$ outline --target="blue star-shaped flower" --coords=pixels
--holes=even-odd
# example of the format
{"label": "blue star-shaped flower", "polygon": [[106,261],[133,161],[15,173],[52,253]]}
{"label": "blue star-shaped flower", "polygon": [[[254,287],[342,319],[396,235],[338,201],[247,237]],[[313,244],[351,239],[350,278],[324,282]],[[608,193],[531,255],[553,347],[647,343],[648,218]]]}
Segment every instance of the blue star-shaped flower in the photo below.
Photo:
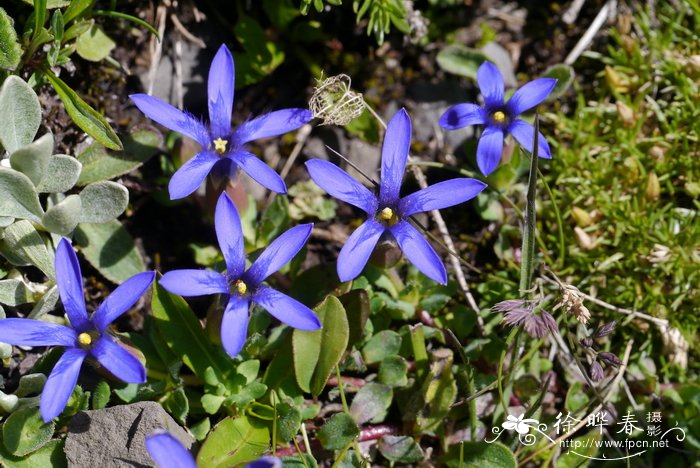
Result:
{"label": "blue star-shaped flower", "polygon": [[[145,446],[151,456],[159,468],[197,468],[197,464],[192,454],[183,446],[181,442],[168,432],[162,431],[145,438]],[[245,468],[282,468],[283,464],[279,458],[271,456],[264,456],[259,459],[245,465]]]}
{"label": "blue star-shaped flower", "polygon": [[86,311],[81,273],[77,257],[71,245],[66,239],[61,239],[57,249],[55,259],[56,280],[60,296],[70,323],[71,327],[32,319],[12,318],[0,320],[0,336],[3,342],[20,346],[65,346],[66,350],[54,367],[47,380],[40,399],[40,413],[46,423],[58,416],[65,406],[76,384],[82,363],[88,356],[94,358],[114,376],[127,383],[143,383],[146,379],[146,370],[138,359],[119,345],[107,330],[111,322],[128,310],[150,286],[155,276],[154,272],[139,273],[124,282],[102,303],[90,318]]}
{"label": "blue star-shaped flower", "polygon": [[306,166],[314,182],[332,196],[360,208],[367,213],[368,219],[350,236],[340,252],[337,263],[337,271],[341,281],[348,281],[357,277],[362,271],[381,236],[387,231],[393,236],[408,259],[425,275],[442,284],[447,283],[447,274],[444,266],[438,255],[420,233],[406,220],[413,214],[452,206],[473,198],[487,186],[483,183],[471,178],[460,178],[441,182],[401,198],[399,194],[409,153],[412,129],[410,119],[405,110],[401,109],[393,116],[388,125],[383,145],[380,187],[378,197],[368,189],[336,166],[326,161],[316,159],[307,162]]}
{"label": "blue star-shaped flower", "polygon": [[[534,141],[534,126],[516,117],[538,105],[552,92],[557,80],[550,78],[539,78],[525,84],[512,95],[508,102],[504,102],[504,80],[496,66],[489,62],[484,62],[477,71],[477,81],[484,99],[484,107],[469,103],[458,104],[450,108],[441,116],[439,123],[444,129],[452,130],[471,125],[485,125],[477,146],[477,164],[482,173],[486,176],[493,172],[500,162],[505,136],[510,133],[527,151],[532,152]],[[538,157],[550,159],[551,155],[549,146],[545,138],[539,133]]]}
{"label": "blue star-shaped flower", "polygon": [[249,268],[245,270],[246,259],[244,248],[244,240],[239,216],[235,206],[224,191],[218,200],[215,215],[215,228],[227,269],[226,274],[204,270],[177,270],[168,272],[161,278],[160,283],[164,288],[173,293],[188,297],[212,294],[223,294],[229,296],[221,326],[221,340],[225,350],[232,357],[240,352],[246,339],[248,320],[248,311],[250,302],[257,303],[282,322],[294,328],[305,330],[316,330],[322,327],[317,317],[309,308],[292,298],[270,287],[262,285],[263,281],[287,263],[299,252],[310,236],[313,224],[298,225],[283,233],[268,246]]}
{"label": "blue star-shaped flower", "polygon": [[138,108],[149,118],[198,142],[203,149],[179,169],[170,180],[169,191],[171,199],[177,199],[185,197],[196,190],[212,169],[218,172],[234,177],[240,168],[260,184],[277,193],[286,193],[286,185],[279,175],[256,156],[246,150],[245,145],[254,140],[280,135],[299,128],[313,118],[312,113],[307,109],[294,108],[275,111],[246,122],[232,130],[231,119],[233,105],[235,72],[233,59],[227,47],[222,44],[211,64],[208,81],[208,90],[209,128],[189,113],[184,112],[154,97],[144,94],[135,94],[130,96]]}

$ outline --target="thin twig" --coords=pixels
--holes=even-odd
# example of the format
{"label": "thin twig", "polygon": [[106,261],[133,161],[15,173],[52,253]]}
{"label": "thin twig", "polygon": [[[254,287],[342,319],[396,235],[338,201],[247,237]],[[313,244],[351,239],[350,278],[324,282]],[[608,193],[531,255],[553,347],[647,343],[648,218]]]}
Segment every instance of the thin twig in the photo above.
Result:
{"label": "thin twig", "polygon": [[[463,293],[468,304],[476,314],[478,331],[480,336],[484,336],[484,322],[481,316],[479,308],[471,292],[465,276],[457,256],[453,254],[448,256],[460,288]],[[431,209],[430,214],[438,229],[447,250],[456,254],[456,250],[448,229],[439,211]],[[409,167],[420,188],[424,189],[428,187],[425,175],[419,165],[411,164]],[[365,104],[367,108],[386,130],[387,126],[383,120],[369,104]],[[413,159],[409,154],[408,159],[409,163],[413,162]]]}
{"label": "thin twig", "polygon": [[608,0],[599,12],[587,30],[564,60],[564,63],[568,65],[572,65],[588,47],[595,36],[608,18],[609,15],[615,8],[617,0]]}
{"label": "thin twig", "polygon": [[574,0],[566,11],[562,16],[562,21],[566,24],[570,25],[574,23],[578,17],[579,14],[582,7],[586,0]]}
{"label": "thin twig", "polygon": [[[280,172],[280,177],[285,180],[298,156],[301,152],[312,130],[312,126],[309,124],[305,124],[297,131],[296,138],[296,143],[285,164]],[[276,193],[272,192],[268,196],[266,203],[269,205],[272,201]]]}
{"label": "thin twig", "polygon": [[171,13],[169,17],[176,29],[190,42],[201,49],[205,49],[206,45],[203,40],[198,37],[194,35],[180,22],[175,13]]}
{"label": "thin twig", "polygon": [[[151,38],[152,49],[151,58],[151,63],[148,75],[149,84],[148,85],[147,94],[152,95],[155,84],[156,76],[162,53],[164,40],[159,40],[155,37]],[[156,22],[158,25],[158,38],[164,38],[166,23],[167,8],[165,5],[161,5],[157,8],[156,17]]]}

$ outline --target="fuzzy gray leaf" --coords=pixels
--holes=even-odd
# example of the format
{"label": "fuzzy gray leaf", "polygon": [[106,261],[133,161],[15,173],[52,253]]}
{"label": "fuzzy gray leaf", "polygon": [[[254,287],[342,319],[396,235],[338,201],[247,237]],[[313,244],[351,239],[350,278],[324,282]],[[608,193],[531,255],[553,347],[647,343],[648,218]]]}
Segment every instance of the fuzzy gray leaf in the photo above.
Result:
{"label": "fuzzy gray leaf", "polygon": [[11,153],[31,143],[39,127],[41,120],[41,108],[37,95],[29,85],[17,76],[12,75],[7,78],[0,89],[0,113],[3,117],[3,123],[0,127],[0,142],[5,149]]}
{"label": "fuzzy gray leaf", "polygon": [[[23,173],[31,180],[34,185],[37,185],[43,178],[49,163],[53,149],[54,143],[54,139],[52,133],[47,133],[35,141],[13,152],[10,156],[10,163],[12,168]],[[50,178],[56,175],[47,174]]]}
{"label": "fuzzy gray leaf", "polygon": [[37,186],[37,190],[41,193],[61,193],[70,190],[76,183],[81,173],[82,165],[76,158],[67,155],[57,154],[49,158],[48,166],[45,172],[45,176]]}
{"label": "fuzzy gray leaf", "polygon": [[84,188],[80,195],[82,207],[79,223],[104,223],[113,220],[123,213],[127,206],[129,197],[127,188],[117,183],[109,181],[103,181],[90,184]]}
{"label": "fuzzy gray leaf", "polygon": [[71,233],[77,225],[81,215],[81,208],[82,206],[81,197],[77,195],[70,195],[63,200],[50,208],[45,214],[42,219],[43,226],[50,232],[62,235],[67,235]]}
{"label": "fuzzy gray leaf", "polygon": [[30,222],[26,220],[20,220],[3,230],[3,241],[0,247],[4,256],[10,261],[15,264],[21,264],[17,260],[31,264],[38,268],[51,279],[55,278],[53,251],[47,248],[41,236]]}
{"label": "fuzzy gray leaf", "polygon": [[38,195],[31,180],[25,175],[13,169],[0,167],[0,216],[10,217],[24,219],[28,219],[35,222],[39,222],[43,214],[43,210],[40,205]]}

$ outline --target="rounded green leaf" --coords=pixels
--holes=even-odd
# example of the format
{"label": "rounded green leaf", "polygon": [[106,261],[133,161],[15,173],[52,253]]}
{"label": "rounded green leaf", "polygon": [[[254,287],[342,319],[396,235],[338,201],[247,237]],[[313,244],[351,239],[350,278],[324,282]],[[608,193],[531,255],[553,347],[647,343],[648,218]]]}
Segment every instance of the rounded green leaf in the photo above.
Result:
{"label": "rounded green leaf", "polygon": [[43,193],[63,193],[69,191],[76,183],[81,173],[82,165],[76,158],[67,155],[57,154],[50,157],[44,176],[36,187],[38,192]]}
{"label": "rounded green leaf", "polygon": [[392,355],[397,355],[400,349],[402,340],[399,334],[391,330],[383,330],[372,337],[362,349],[362,353],[366,364],[373,364],[381,362],[385,358]]}
{"label": "rounded green leaf", "polygon": [[136,274],[145,271],[145,264],[140,254],[134,245],[134,241],[124,227],[116,219],[107,223],[95,224],[81,224],[75,231],[75,240],[82,248],[82,252],[86,259],[106,278],[115,283],[119,284]]}
{"label": "rounded green leaf", "polygon": [[82,207],[79,223],[105,223],[113,220],[123,213],[127,206],[129,197],[128,190],[123,186],[117,183],[109,181],[103,181],[90,184],[81,191],[80,196]]}
{"label": "rounded green leaf", "polygon": [[202,445],[197,457],[197,465],[202,467],[219,468],[229,467],[237,464],[255,460],[268,451],[270,442],[270,436],[269,431],[265,424],[253,418],[242,416],[237,418],[228,417],[216,425]]}
{"label": "rounded green leaf", "polygon": [[3,122],[0,126],[0,142],[5,149],[11,153],[31,143],[35,136],[41,122],[41,108],[37,95],[27,83],[17,76],[12,75],[6,78],[0,90],[0,113],[3,117]]}
{"label": "rounded green leaf", "polygon": [[71,233],[77,225],[80,218],[82,202],[80,196],[76,195],[70,195],[59,203],[49,208],[42,218],[42,225],[50,232],[61,235],[67,235]]}
{"label": "rounded green leaf", "polygon": [[78,37],[75,43],[77,53],[83,58],[90,61],[100,61],[107,57],[114,48],[116,44],[104,31],[99,25],[93,24],[90,29]]}
{"label": "rounded green leaf", "polygon": [[27,407],[14,412],[7,419],[3,425],[2,431],[4,447],[13,455],[18,456],[23,456],[37,450],[50,441],[56,425],[53,421],[46,423],[42,420],[38,407]]}
{"label": "rounded green leaf", "polygon": [[385,436],[380,439],[378,446],[380,452],[388,461],[403,463],[416,463],[422,460],[424,456],[423,452],[421,448],[414,439],[408,436]]}
{"label": "rounded green leaf", "polygon": [[[453,445],[449,450],[447,466],[465,468],[515,468],[518,466],[515,457],[509,448],[498,442],[491,443],[483,442],[465,442],[460,443],[464,446],[460,449],[460,444]],[[460,452],[463,453],[461,466],[459,460]]]}
{"label": "rounded green leaf", "polygon": [[445,71],[470,78],[475,80],[477,75],[477,71],[479,67],[483,62],[488,60],[488,57],[482,52],[475,49],[472,49],[460,44],[453,44],[447,46],[440,51],[436,58],[438,65]]}
{"label": "rounded green leaf", "polygon": [[370,382],[362,387],[355,396],[350,407],[350,414],[359,425],[363,424],[367,422],[378,423],[383,421],[391,404],[393,397],[392,388],[388,385],[374,382]]}
{"label": "rounded green leaf", "polygon": [[408,381],[407,375],[408,369],[408,365],[406,361],[403,357],[396,355],[386,357],[381,361],[378,374],[378,378],[379,382],[395,387],[402,387],[407,385]]}
{"label": "rounded green leaf", "polygon": [[337,413],[330,418],[321,428],[317,433],[317,437],[325,449],[330,450],[341,450],[350,444],[354,438],[358,437],[360,433],[359,428],[351,416],[345,413]]}
{"label": "rounded green leaf", "polygon": [[[52,133],[47,133],[35,141],[13,152],[10,156],[10,163],[12,168],[26,175],[32,182],[35,185],[39,184],[45,173],[53,151],[54,139]],[[55,175],[48,174],[55,177]]]}
{"label": "rounded green leaf", "polygon": [[545,71],[542,77],[554,78],[558,80],[553,90],[547,98],[548,102],[554,100],[562,96],[566,92],[573,82],[575,75],[574,69],[569,65],[561,63],[563,64],[557,64],[550,67]]}

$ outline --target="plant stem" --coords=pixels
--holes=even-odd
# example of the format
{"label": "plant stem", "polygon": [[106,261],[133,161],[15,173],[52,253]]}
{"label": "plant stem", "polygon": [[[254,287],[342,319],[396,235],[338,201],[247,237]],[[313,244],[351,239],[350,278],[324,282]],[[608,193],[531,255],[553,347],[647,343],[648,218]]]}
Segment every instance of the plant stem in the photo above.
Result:
{"label": "plant stem", "polygon": [[524,224],[523,238],[521,252],[521,257],[520,288],[521,294],[526,294],[531,287],[534,265],[535,243],[536,211],[536,191],[538,168],[539,118],[536,113],[534,125],[534,136],[533,149],[530,164]]}

